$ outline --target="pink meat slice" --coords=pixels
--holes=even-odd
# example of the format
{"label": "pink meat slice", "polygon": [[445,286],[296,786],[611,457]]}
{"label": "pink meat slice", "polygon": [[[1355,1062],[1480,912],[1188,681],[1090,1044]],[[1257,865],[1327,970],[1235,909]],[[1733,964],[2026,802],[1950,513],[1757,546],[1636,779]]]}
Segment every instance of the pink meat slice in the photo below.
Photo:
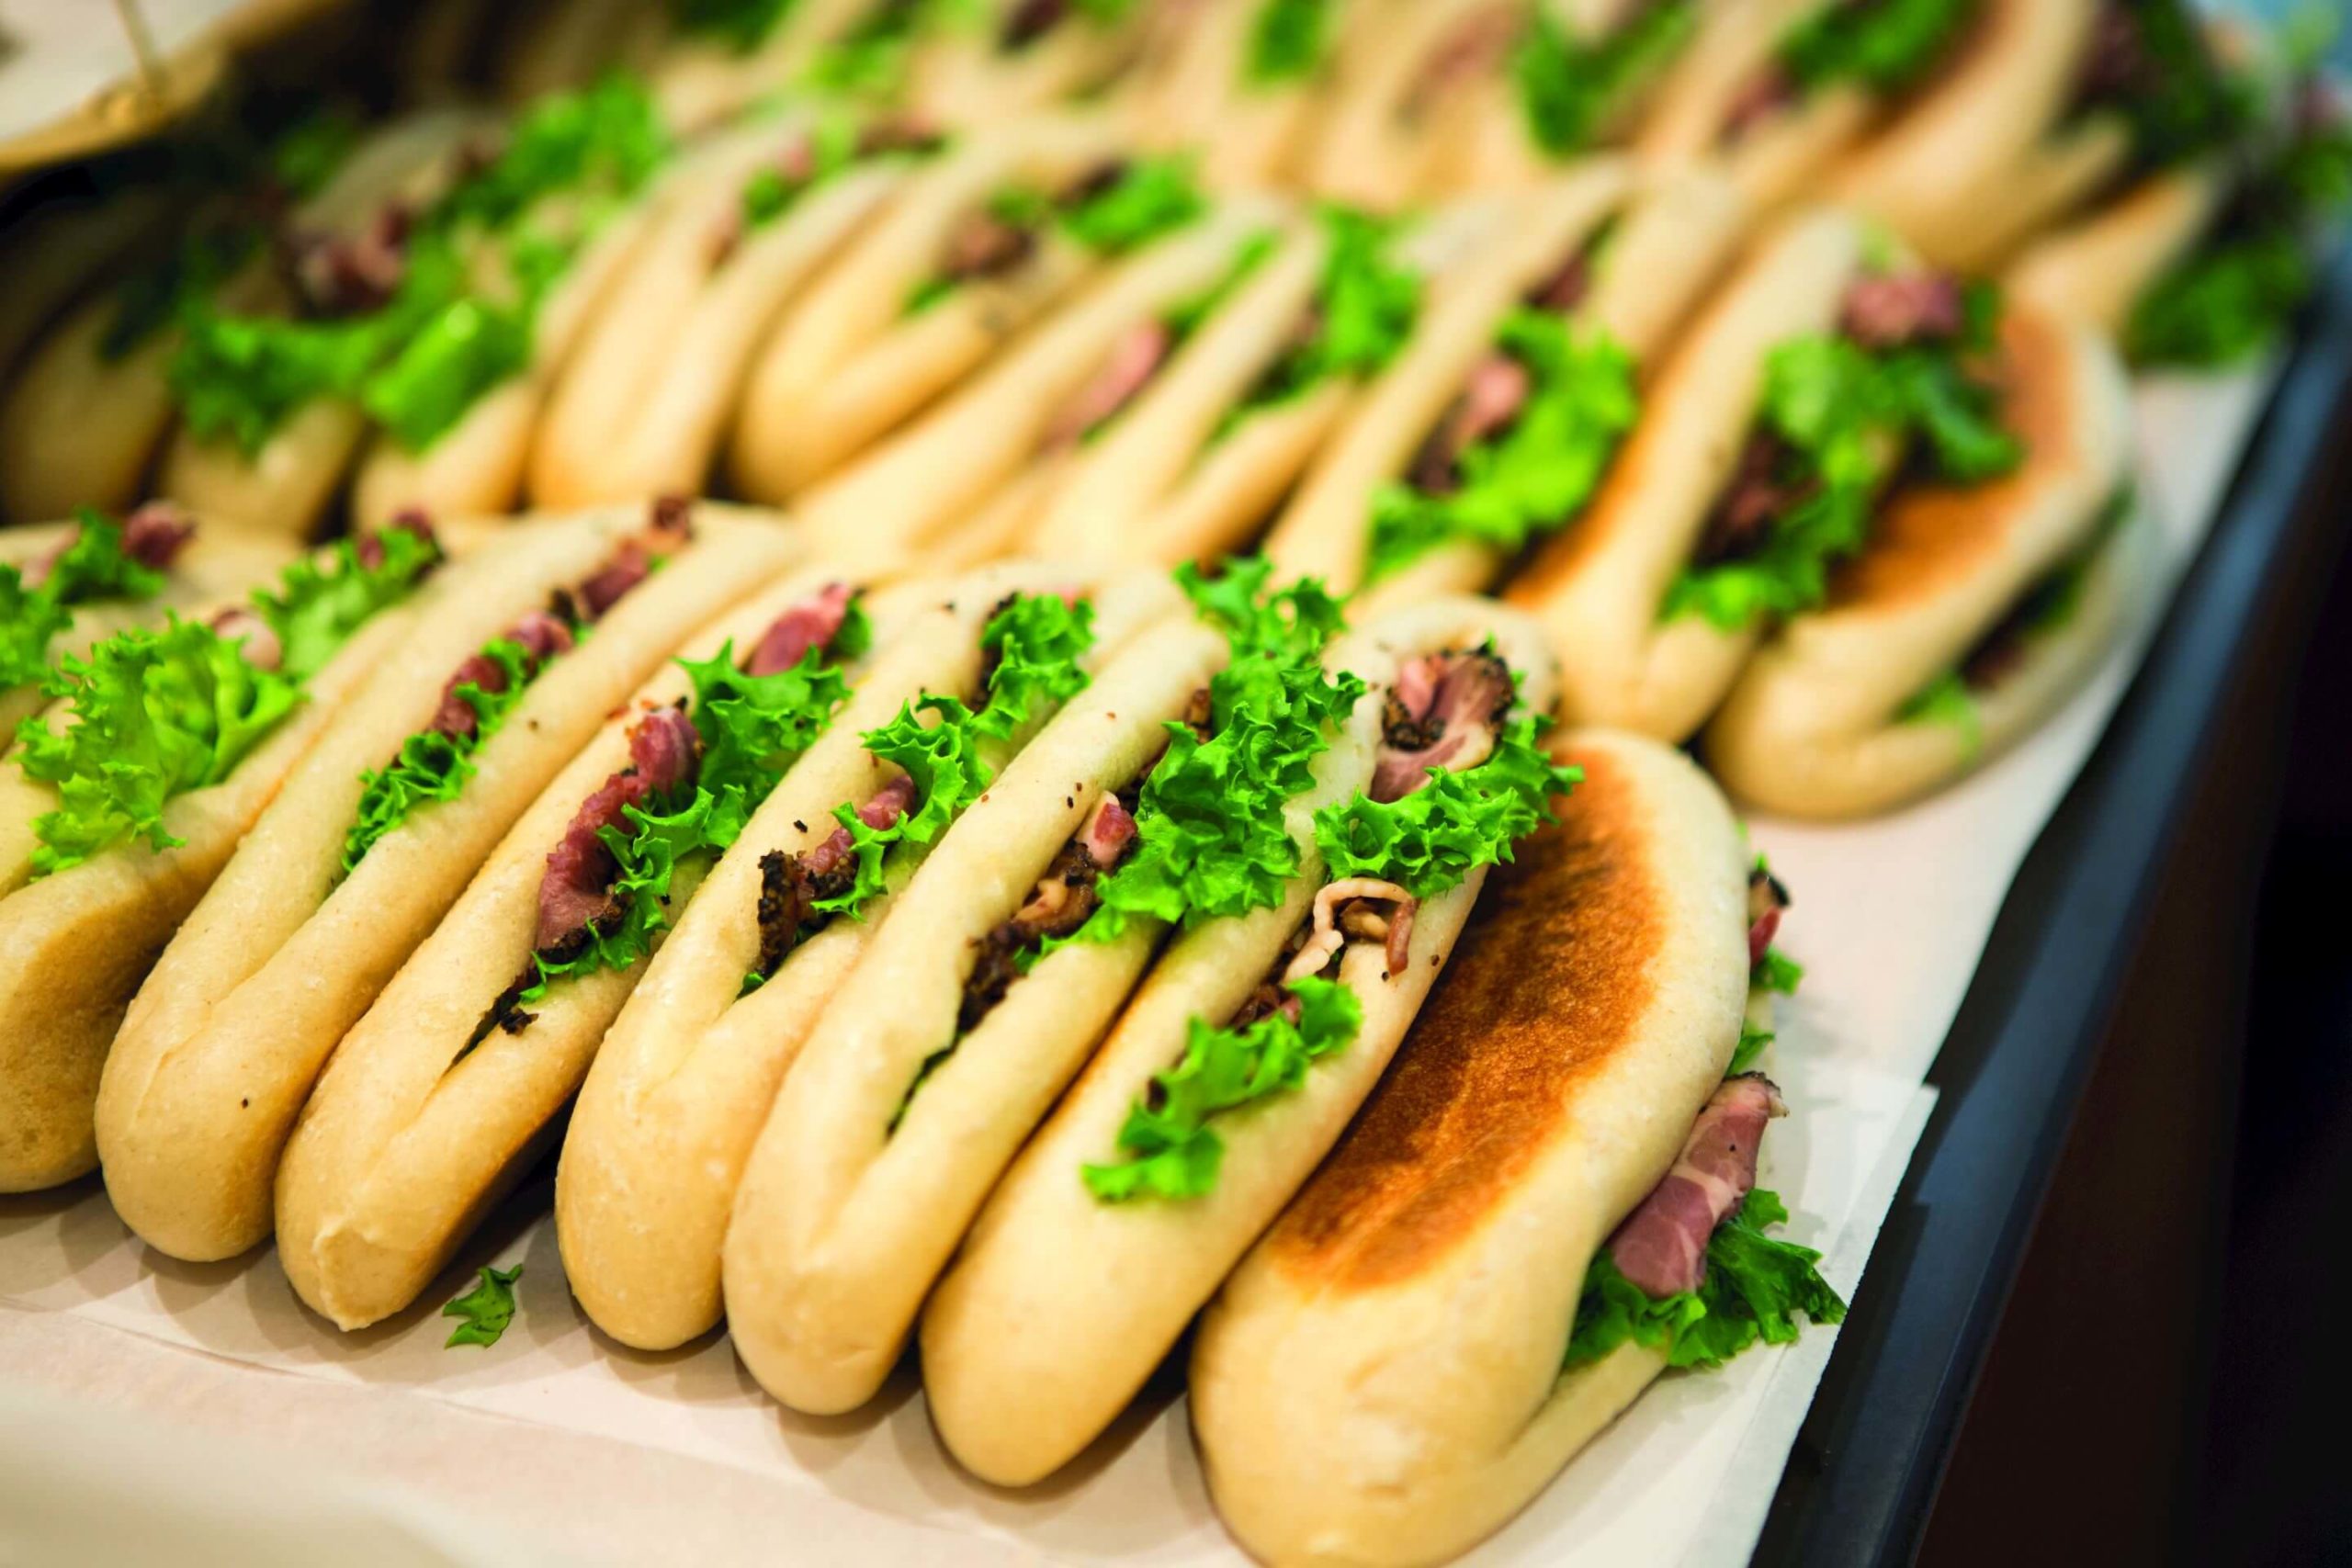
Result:
{"label": "pink meat slice", "polygon": [[548,861],[539,891],[535,949],[543,953],[565,946],[595,922],[618,911],[610,886],[618,871],[617,862],[599,836],[603,829],[622,825],[625,809],[669,793],[693,777],[699,764],[700,738],[682,708],[665,707],[650,710],[629,732],[629,764],[613,774],[582,802]]}
{"label": "pink meat slice", "polygon": [[854,596],[849,584],[834,581],[809,599],[792,607],[769,626],[744,662],[745,672],[755,677],[774,674],[797,665],[809,649],[826,646],[839,633]]}
{"label": "pink meat slice", "polygon": [[1431,768],[1469,769],[1491,754],[1498,723],[1509,708],[1514,693],[1509,669],[1499,660],[1479,653],[1451,651],[1408,660],[1392,685],[1382,745],[1375,761],[1370,797],[1385,804],[1422,788]]}
{"label": "pink meat slice", "polygon": [[[461,686],[471,685],[487,694],[500,694],[508,689],[505,668],[483,652],[468,656],[446,683],[429,730],[452,737],[472,736],[479,726],[479,716],[473,705],[458,694]],[[574,646],[571,629],[556,615],[534,610],[502,635],[523,649],[526,680],[531,677],[552,658]]]}
{"label": "pink meat slice", "polygon": [[1628,1280],[1655,1299],[1697,1289],[1706,1277],[1705,1248],[1714,1231],[1754,1188],[1761,1137],[1767,1122],[1787,1112],[1776,1086],[1763,1075],[1751,1073],[1725,1079],[1702,1109],[1682,1152],[1668,1174],[1617,1230],[1607,1245],[1613,1262]]}
{"label": "pink meat slice", "polygon": [[1047,435],[1048,446],[1060,446],[1076,442],[1090,430],[1114,416],[1149,383],[1174,348],[1174,333],[1166,323],[1156,319],[1134,324],[1117,340],[1096,372],[1064,408]]}

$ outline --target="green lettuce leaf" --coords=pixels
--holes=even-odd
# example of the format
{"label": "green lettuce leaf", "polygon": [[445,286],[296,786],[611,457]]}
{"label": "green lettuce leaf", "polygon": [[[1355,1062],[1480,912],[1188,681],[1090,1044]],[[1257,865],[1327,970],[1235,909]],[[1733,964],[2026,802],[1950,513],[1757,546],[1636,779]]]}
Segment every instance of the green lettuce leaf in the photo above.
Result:
{"label": "green lettuce leaf", "polygon": [[1800,1314],[1816,1324],[1834,1325],[1843,1320],[1847,1304],[1817,1272],[1818,1251],[1768,1236],[1766,1229],[1786,1222],[1788,1211],[1776,1193],[1758,1188],[1717,1229],[1707,1246],[1707,1274],[1698,1289],[1661,1299],[1650,1297],[1623,1277],[1604,1247],[1590,1262],[1564,1360],[1565,1371],[1595,1362],[1628,1341],[1665,1352],[1671,1368],[1713,1369],[1756,1343],[1792,1343],[1801,1332]]}
{"label": "green lettuce leaf", "polygon": [[707,37],[736,53],[748,55],[759,48],[786,14],[793,9],[797,0],[673,0],[673,10],[680,31]]}
{"label": "green lettuce leaf", "polygon": [[1169,155],[1138,158],[1126,165],[1114,182],[1061,212],[1061,227],[1078,243],[1104,256],[1121,256],[1193,221],[1207,210],[1207,198],[1196,178],[1190,158]]}
{"label": "green lettuce leaf", "polygon": [[1744,1026],[1725,1072],[1726,1077],[1737,1076],[1748,1070],[1777,1037],[1774,1032]]}
{"label": "green lettuce leaf", "polygon": [[1305,339],[1283,350],[1224,418],[1216,435],[1219,439],[1257,412],[1289,402],[1335,377],[1365,378],[1385,368],[1409,340],[1419,318],[1423,280],[1417,271],[1392,257],[1391,247],[1400,227],[1395,222],[1346,208],[1329,205],[1319,214],[1328,236],[1326,260],[1317,288],[1312,329]]}
{"label": "green lettuce leaf", "polygon": [[1526,401],[1510,427],[1470,446],[1460,457],[1461,484],[1449,494],[1430,495],[1402,482],[1385,485],[1373,496],[1367,581],[1377,581],[1450,540],[1464,539],[1513,554],[1537,534],[1562,526],[1586,503],[1639,411],[1632,357],[1617,342],[1600,331],[1579,332],[1553,312],[1522,307],[1509,313],[1498,330],[1497,346],[1523,367],[1532,382]]}
{"label": "green lettuce leaf", "polygon": [[1214,1028],[1198,1016],[1190,1021],[1185,1052],[1176,1066],[1154,1076],[1151,1090],[1132,1106],[1116,1141],[1125,1157],[1115,1163],[1083,1165],[1080,1177],[1097,1200],[1114,1203],[1148,1196],[1179,1201],[1203,1196],[1215,1189],[1225,1145],[1212,1123],[1255,1102],[1300,1089],[1312,1064],[1342,1050],[1354,1040],[1361,1024],[1361,1003],[1351,989],[1335,981],[1308,977],[1290,987],[1301,1004],[1298,1022],[1274,1012],[1241,1030]]}
{"label": "green lettuce leaf", "polygon": [[1895,95],[1917,83],[1953,46],[1976,10],[1976,0],[1878,0],[1875,4],[1855,6],[1833,4],[1823,6],[1783,39],[1779,56],[1783,67],[1800,88],[1808,92],[1836,82],[1850,82],[1879,96]]}
{"label": "green lettuce leaf", "polygon": [[1883,490],[1908,455],[1917,457],[1925,478],[1960,484],[1982,482],[2011,470],[2023,457],[2022,445],[2000,423],[1994,392],[1969,367],[1970,358],[1989,347],[1998,310],[1997,297],[1984,286],[1970,286],[1967,327],[1957,343],[1918,344],[1874,352],[1838,333],[1808,334],[1780,344],[1769,354],[1758,427],[1781,444],[1779,481],[1798,498],[1773,519],[1759,547],[1743,558],[1682,570],[1661,604],[1661,620],[1694,614],[1728,631],[1742,628],[1763,617],[1790,615],[1815,606],[1826,597],[1830,566],[1861,548]]}
{"label": "green lettuce leaf", "polygon": [[1895,723],[1951,725],[1962,731],[1973,754],[1981,745],[1982,728],[1976,700],[1961,671],[1954,670],[1943,672],[1905,701],[1895,712]]}
{"label": "green lettuce leaf", "polygon": [[454,694],[474,710],[478,725],[472,732],[451,735],[430,729],[409,735],[390,764],[363,774],[363,789],[355,821],[346,835],[340,869],[346,877],[377,842],[426,803],[454,800],[477,771],[473,757],[520,702],[536,672],[524,647],[503,637],[485,644],[481,651],[503,673],[504,688],[492,692],[470,681],[457,687]]}
{"label": "green lettuce leaf", "polygon": [[614,74],[579,91],[548,95],[521,116],[498,157],[450,191],[426,220],[431,226],[453,229],[470,224],[493,232],[504,231],[547,197],[560,194],[620,198],[637,192],[669,156],[673,147],[650,93],[644,83]]}
{"label": "green lettuce leaf", "polygon": [[77,510],[77,531],[36,588],[25,589],[21,573],[13,565],[0,565],[0,690],[41,680],[48,671],[47,648],[53,637],[71,625],[73,607],[97,601],[150,599],[163,589],[164,575],[133,559],[123,550],[121,525],[94,509],[85,507]]}
{"label": "green lettuce leaf", "polygon": [[43,690],[70,703],[70,721],[55,732],[37,715],[18,727],[17,758],[28,777],[54,786],[60,804],[34,821],[33,876],[47,876],[137,838],[157,852],[181,844],[162,821],[166,803],[186,792],[221,782],[301,701],[298,677],[256,669],[244,660],[237,646],[205,626],[174,618],[161,630],[128,629],[98,643],[86,659],[66,658]]}
{"label": "green lettuce leaf", "polygon": [[2235,141],[2250,129],[2259,115],[2258,95],[2248,74],[2224,68],[2211,47],[2200,8],[2178,0],[2136,0],[2132,5],[2114,7],[2113,25],[2129,27],[2137,34],[2134,53],[2143,65],[2132,73],[2129,86],[2094,106],[2120,112],[2130,130],[2133,166],[2143,169],[2171,166]]}
{"label": "green lettuce leaf", "polygon": [[811,908],[818,915],[859,918],[884,888],[884,861],[897,844],[932,844],[989,785],[992,775],[980,749],[983,739],[1007,742],[1025,725],[1082,689],[1089,680],[1079,660],[1093,644],[1092,605],[1084,600],[1074,606],[1053,594],[1022,594],[993,615],[982,632],[982,651],[995,659],[986,702],[977,713],[957,698],[924,694],[887,724],[860,737],[871,755],[899,767],[915,784],[916,806],[887,828],[875,829],[859,818],[854,803],[835,807],[835,819],[851,833],[855,871],[852,885],[840,896],[816,900]]}
{"label": "green lettuce leaf", "polygon": [[1751,973],[1751,985],[1769,992],[1792,996],[1798,989],[1804,973],[1804,967],[1775,947],[1770,947]]}
{"label": "green lettuce leaf", "polygon": [[445,1348],[465,1345],[488,1346],[495,1344],[511,1323],[517,1310],[514,1289],[526,1266],[519,1264],[504,1271],[486,1265],[479,1269],[479,1281],[473,1290],[446,1303],[440,1315],[462,1319],[445,1343]]}
{"label": "green lettuce leaf", "polygon": [[1129,856],[1096,886],[1102,906],[1068,941],[1109,942],[1123,933],[1136,916],[1190,925],[1275,906],[1301,864],[1298,848],[1286,828],[1284,806],[1313,784],[1313,765],[1365,689],[1353,673],[1327,674],[1319,660],[1324,641],[1343,627],[1338,604],[1313,579],[1269,593],[1270,561],[1234,561],[1222,580],[1212,582],[1189,563],[1176,574],[1203,619],[1227,632],[1234,657],[1209,682],[1209,739],[1180,721],[1168,724],[1169,746],[1143,785],[1136,812],[1136,840]]}
{"label": "green lettuce leaf", "polygon": [[1513,860],[1515,841],[1555,819],[1550,801],[1569,793],[1583,777],[1579,769],[1554,764],[1537,742],[1549,719],[1524,714],[1502,726],[1490,756],[1465,771],[1432,770],[1430,784],[1396,801],[1378,804],[1363,793],[1316,813],[1316,830],[1331,878],[1367,877],[1396,883],[1424,900],[1456,886],[1476,867]]}
{"label": "green lettuce leaf", "polygon": [[1563,158],[1590,148],[1621,107],[1685,46],[1695,30],[1699,15],[1693,0],[1664,0],[1640,8],[1627,20],[1594,39],[1578,39],[1551,12],[1538,7],[1512,58],[1512,69],[1528,129],[1536,144],[1553,157]]}
{"label": "green lettuce leaf", "polygon": [[301,557],[285,570],[276,589],[255,591],[252,603],[277,637],[281,647],[280,671],[300,684],[322,670],[353,634],[375,615],[404,600],[442,559],[437,544],[403,528],[390,528],[374,536],[381,545],[381,556],[374,566],[362,561],[356,541],[345,537],[328,549],[324,566],[315,557]]}
{"label": "green lettuce leaf", "polygon": [[1331,7],[1329,0],[1261,0],[1251,21],[1245,80],[1259,86],[1285,84],[1309,79],[1318,72],[1331,43]]}

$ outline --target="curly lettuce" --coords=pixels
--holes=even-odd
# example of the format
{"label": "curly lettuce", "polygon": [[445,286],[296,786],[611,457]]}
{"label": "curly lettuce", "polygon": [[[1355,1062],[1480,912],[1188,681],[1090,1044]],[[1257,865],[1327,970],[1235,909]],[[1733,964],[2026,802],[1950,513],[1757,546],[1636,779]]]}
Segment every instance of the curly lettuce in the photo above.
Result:
{"label": "curly lettuce", "polygon": [[1326,259],[1317,287],[1309,332],[1278,356],[1223,419],[1216,434],[1218,439],[1260,412],[1293,401],[1331,378],[1371,377],[1385,367],[1409,341],[1419,319],[1424,280],[1418,271],[1393,257],[1392,246],[1400,226],[1391,220],[1334,205],[1319,214],[1327,235]]}
{"label": "curly lettuce", "polygon": [[406,529],[390,528],[370,536],[368,548],[347,537],[316,557],[300,558],[284,570],[276,588],[256,591],[252,601],[280,643],[279,670],[299,682],[307,682],[332,660],[350,636],[379,613],[405,600],[443,558],[436,541]]}
{"label": "curly lettuce", "polygon": [[1309,79],[1318,73],[1332,45],[1332,7],[1330,0],[1261,0],[1250,23],[1244,78],[1250,85],[1262,87],[1291,84]]}
{"label": "curly lettuce", "polygon": [[1262,1100],[1299,1089],[1315,1062],[1344,1050],[1355,1038],[1362,1022],[1362,1003],[1351,989],[1335,981],[1306,977],[1289,988],[1299,1003],[1296,1021],[1277,1010],[1241,1029],[1216,1028],[1198,1017],[1190,1020],[1184,1055],[1174,1066],[1155,1075],[1150,1090],[1132,1107],[1116,1140],[1125,1157],[1112,1163],[1082,1165],[1080,1178],[1097,1200],[1112,1203],[1150,1197],[1179,1201],[1204,1196],[1216,1187],[1226,1144],[1213,1123]]}
{"label": "curly lettuce", "polygon": [[35,819],[31,874],[36,879],[67,869],[117,846],[139,840],[159,852],[183,843],[164,824],[164,808],[180,794],[222,782],[301,701],[300,681],[288,673],[258,669],[245,660],[238,646],[206,626],[172,618],[162,630],[127,629],[97,644],[86,659],[66,658],[43,689],[71,705],[68,723],[55,730],[37,716],[18,727],[17,760],[28,777],[53,786],[60,804]]}
{"label": "curly lettuce", "polygon": [[1958,339],[1872,350],[1841,334],[1810,334],[1781,343],[1769,354],[1756,429],[1775,446],[1773,481],[1791,499],[1770,521],[1756,548],[1733,559],[1686,567],[1670,587],[1659,610],[1662,621],[1696,614],[1725,631],[1813,608],[1826,597],[1830,566],[1861,548],[1883,491],[1908,458],[1925,479],[1954,484],[1982,483],[2012,470],[2023,457],[2022,443],[2002,424],[1996,392],[1972,364],[1991,347],[1999,302],[1991,288],[1974,284],[1966,292],[1966,325]]}
{"label": "curly lettuce", "polygon": [[1300,852],[1286,827],[1285,807],[1313,784],[1313,763],[1366,689],[1358,676],[1327,673],[1319,661],[1325,640],[1344,627],[1338,604],[1313,579],[1269,592],[1270,561],[1231,562],[1224,578],[1212,581],[1189,563],[1176,574],[1204,620],[1227,633],[1233,658],[1209,682],[1208,738],[1181,721],[1168,724],[1169,746],[1145,782],[1136,806],[1135,850],[1096,889],[1101,907],[1070,941],[1109,942],[1123,934],[1136,917],[1191,925],[1274,906],[1300,866]]}
{"label": "curly lettuce", "polygon": [[1507,554],[1521,549],[1533,536],[1563,525],[1587,502],[1640,410],[1631,355],[1600,330],[1580,331],[1552,312],[1521,306],[1503,318],[1496,345],[1524,370],[1532,385],[1517,415],[1506,428],[1469,446],[1457,459],[1461,483],[1447,493],[1430,494],[1404,482],[1385,485],[1373,497],[1367,581],[1387,576],[1449,541],[1468,540]]}
{"label": "curly lettuce", "polygon": [[347,877],[374,845],[425,804],[455,800],[476,772],[475,754],[503,726],[507,716],[522,699],[535,671],[527,651],[516,641],[502,637],[487,643],[481,651],[503,674],[503,684],[490,690],[472,681],[458,685],[453,694],[475,712],[475,728],[452,735],[434,728],[409,735],[390,764],[363,773],[362,791],[356,819],[346,834],[339,872]]}
{"label": "curly lettuce", "polygon": [[1550,802],[1571,792],[1582,779],[1581,769],[1554,763],[1537,741],[1548,719],[1523,714],[1500,728],[1489,757],[1462,772],[1432,768],[1428,784],[1395,802],[1376,803],[1361,792],[1349,801],[1327,807],[1316,813],[1316,835],[1332,878],[1366,877],[1399,884],[1417,898],[1430,898],[1460,885],[1475,868],[1513,861],[1516,841],[1555,819]]}
{"label": "curly lettuce", "polygon": [[1536,144],[1554,158],[1566,158],[1590,147],[1630,98],[1686,45],[1697,28],[1698,8],[1694,0],[1657,0],[1597,39],[1580,39],[1546,9],[1537,8],[1512,58],[1511,67],[1527,128]]}
{"label": "curly lettuce", "polygon": [[1847,1304],[1816,1270],[1821,1253],[1764,1234],[1788,1219],[1788,1210],[1776,1193],[1759,1187],[1716,1229],[1706,1248],[1706,1276],[1696,1290],[1654,1299],[1622,1275],[1605,1247],[1590,1262],[1563,1362],[1566,1371],[1593,1363],[1628,1342],[1665,1352],[1669,1368],[1713,1369],[1757,1343],[1792,1343],[1801,1332],[1800,1315],[1818,1325],[1835,1325],[1844,1318]]}
{"label": "curly lettuce", "polygon": [[849,887],[811,906],[816,914],[857,919],[884,890],[886,858],[900,843],[933,843],[991,782],[992,775],[981,741],[1010,742],[1019,730],[1082,689],[1089,680],[1080,661],[1094,641],[1092,606],[1083,600],[1073,605],[1055,594],[1017,595],[992,615],[982,633],[983,653],[994,660],[985,703],[976,711],[956,698],[926,693],[886,724],[860,737],[870,753],[904,772],[915,784],[916,805],[887,827],[876,829],[862,819],[852,803],[836,807],[835,820],[851,834],[854,873]]}
{"label": "curly lettuce", "polygon": [[1171,231],[1192,223],[1208,210],[1208,199],[1195,175],[1192,160],[1180,154],[1139,158],[1125,165],[1114,182],[1061,210],[1061,227],[1078,243],[1103,256],[1125,255]]}
{"label": "curly lettuce", "polygon": [[119,524],[91,508],[78,509],[76,533],[51,561],[40,585],[28,589],[17,568],[0,563],[0,690],[38,681],[47,673],[50,640],[71,625],[74,607],[99,600],[140,601],[153,598],[164,586],[164,575],[130,557],[123,547],[123,531]]}

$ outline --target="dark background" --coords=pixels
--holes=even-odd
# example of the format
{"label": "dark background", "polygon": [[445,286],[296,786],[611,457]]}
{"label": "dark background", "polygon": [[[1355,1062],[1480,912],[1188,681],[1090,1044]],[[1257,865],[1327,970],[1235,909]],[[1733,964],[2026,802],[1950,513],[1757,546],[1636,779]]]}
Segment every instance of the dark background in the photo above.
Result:
{"label": "dark background", "polygon": [[2352,1300],[2352,1258],[2342,1239],[2352,1210],[2352,572],[2343,547],[2352,525],[2352,418],[2341,402],[2305,504],[2307,550],[2266,607],[2254,652],[2160,877],[2148,921],[1932,1513],[1920,1556],[1925,1563],[2352,1563],[2352,1358],[2339,1317]]}

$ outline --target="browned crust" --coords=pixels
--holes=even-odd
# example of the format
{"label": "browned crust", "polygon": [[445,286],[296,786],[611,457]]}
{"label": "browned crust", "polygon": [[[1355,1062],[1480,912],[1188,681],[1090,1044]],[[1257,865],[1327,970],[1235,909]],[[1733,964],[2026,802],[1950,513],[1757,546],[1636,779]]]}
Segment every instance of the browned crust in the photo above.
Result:
{"label": "browned crust", "polygon": [[1632,1043],[1655,987],[1652,961],[1663,939],[1662,890],[1648,843],[1654,830],[1632,781],[1609,751],[1562,747],[1562,759],[1582,766],[1586,780],[1563,808],[1563,821],[1521,843],[1516,864],[1498,869],[1397,1060],[1337,1149],[1271,1234],[1270,1253],[1290,1274],[1329,1289],[1363,1290],[1393,1283],[1430,1266],[1470,1235],[1559,1133],[1576,1087]]}
{"label": "browned crust", "polygon": [[2003,419],[2024,446],[2024,459],[2004,479],[1969,488],[1910,487],[1893,497],[1873,523],[1869,547],[1833,573],[1828,602],[1832,607],[1893,606],[1927,597],[1947,583],[1966,575],[2001,548],[2030,492],[2045,483],[2050,468],[2080,462],[2082,412],[2067,336],[2053,318],[2031,310],[2013,309],[2004,312],[1999,372]]}

